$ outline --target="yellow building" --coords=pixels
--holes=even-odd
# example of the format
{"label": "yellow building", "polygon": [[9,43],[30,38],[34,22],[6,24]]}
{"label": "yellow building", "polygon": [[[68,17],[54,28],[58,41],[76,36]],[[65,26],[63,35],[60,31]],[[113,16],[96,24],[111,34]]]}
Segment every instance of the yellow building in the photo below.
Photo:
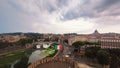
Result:
{"label": "yellow building", "polygon": [[86,36],[72,36],[74,37],[70,37],[68,40],[68,44],[71,45],[75,42],[78,41],[88,41],[88,37]]}

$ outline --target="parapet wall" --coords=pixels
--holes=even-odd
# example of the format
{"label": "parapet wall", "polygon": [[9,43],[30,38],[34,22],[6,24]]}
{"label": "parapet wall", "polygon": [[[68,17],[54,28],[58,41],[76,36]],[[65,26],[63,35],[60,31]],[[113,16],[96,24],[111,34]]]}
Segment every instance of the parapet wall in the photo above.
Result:
{"label": "parapet wall", "polygon": [[64,62],[69,63],[69,64],[74,66],[74,68],[78,68],[78,62],[70,59],[71,58],[67,58],[63,57],[65,58],[59,57],[56,57],[52,58],[45,58],[41,60],[39,60],[28,66],[30,67],[27,68],[35,68],[39,65],[40,65],[50,62]]}

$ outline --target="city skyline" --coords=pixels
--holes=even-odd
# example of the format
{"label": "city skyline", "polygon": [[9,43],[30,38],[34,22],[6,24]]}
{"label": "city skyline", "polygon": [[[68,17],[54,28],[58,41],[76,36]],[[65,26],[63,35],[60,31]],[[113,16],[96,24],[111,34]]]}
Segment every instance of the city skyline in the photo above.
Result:
{"label": "city skyline", "polygon": [[55,33],[59,34],[68,33],[89,34],[93,32],[96,28],[100,33],[107,33],[111,32],[120,33],[120,28],[119,30],[120,24],[120,5],[119,7],[120,1],[118,0],[95,0],[97,1],[91,0],[45,0],[47,1],[41,0],[1,0],[0,3],[0,33],[19,32],[29,32],[48,33]]}

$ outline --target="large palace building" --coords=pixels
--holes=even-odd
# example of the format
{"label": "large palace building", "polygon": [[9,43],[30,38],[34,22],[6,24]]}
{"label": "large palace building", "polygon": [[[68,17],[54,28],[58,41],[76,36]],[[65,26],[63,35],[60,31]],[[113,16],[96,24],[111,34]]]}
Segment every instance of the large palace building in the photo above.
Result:
{"label": "large palace building", "polygon": [[71,44],[74,43],[76,41],[83,41],[96,42],[100,42],[101,49],[102,48],[120,48],[120,34],[114,33],[104,33],[100,34],[96,29],[95,32],[91,34],[85,35],[75,36],[71,36],[73,37],[68,38],[68,41],[69,45],[73,45]]}

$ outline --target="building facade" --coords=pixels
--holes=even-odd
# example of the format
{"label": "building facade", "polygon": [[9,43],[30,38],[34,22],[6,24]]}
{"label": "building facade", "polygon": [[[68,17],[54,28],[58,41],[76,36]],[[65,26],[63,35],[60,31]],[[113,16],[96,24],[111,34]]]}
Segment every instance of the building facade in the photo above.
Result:
{"label": "building facade", "polygon": [[100,42],[100,47],[103,48],[120,48],[120,34],[112,33],[107,33],[101,34],[96,30],[95,29],[94,33],[87,35],[79,36],[75,36],[68,39],[69,43],[69,45],[71,45],[75,42],[78,41],[82,41],[95,42]]}

